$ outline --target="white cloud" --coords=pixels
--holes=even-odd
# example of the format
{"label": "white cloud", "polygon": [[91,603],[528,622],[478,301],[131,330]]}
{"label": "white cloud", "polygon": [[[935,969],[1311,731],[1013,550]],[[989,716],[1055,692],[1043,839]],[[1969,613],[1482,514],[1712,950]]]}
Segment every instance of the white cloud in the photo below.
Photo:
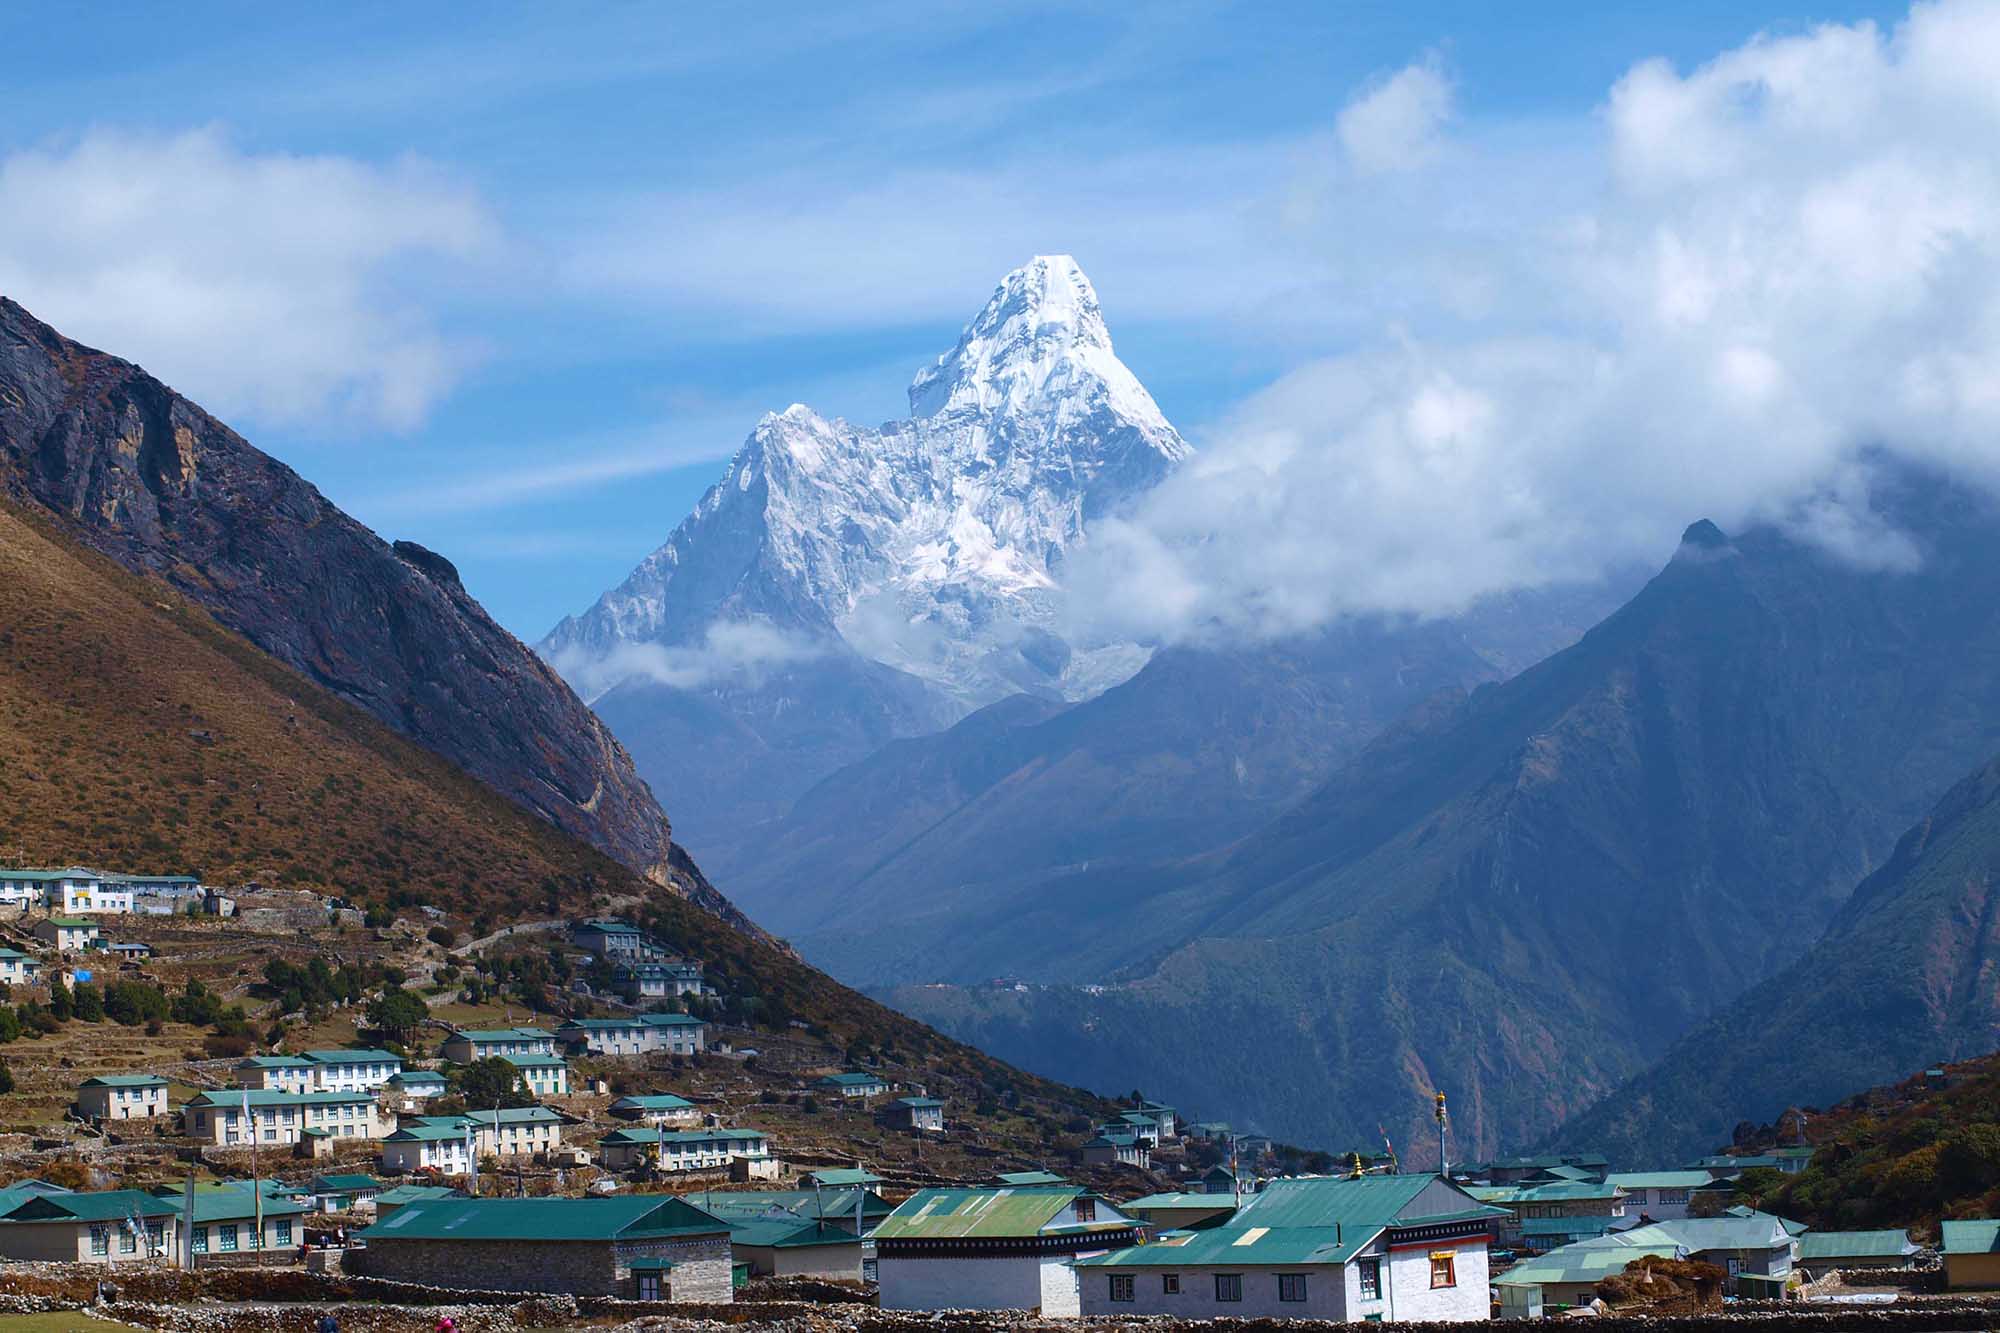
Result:
{"label": "white cloud", "polygon": [[333,413],[401,429],[415,425],[462,374],[476,349],[441,334],[414,293],[423,283],[413,264],[478,257],[495,247],[498,231],[477,197],[418,160],[376,166],[341,157],[248,153],[213,129],[168,136],[97,131],[61,147],[22,151],[0,159],[0,289],[72,337],[129,357],[222,414],[266,421],[299,421]]}
{"label": "white cloud", "polygon": [[1442,130],[1453,109],[1453,88],[1439,61],[1434,58],[1406,67],[1355,96],[1338,115],[1335,128],[1351,163],[1364,173],[1410,170],[1431,159],[1438,149]]}
{"label": "white cloud", "polygon": [[639,680],[688,691],[725,681],[754,681],[770,670],[806,661],[825,653],[826,646],[760,621],[724,621],[710,625],[699,644],[667,646],[654,643],[620,643],[603,653],[576,646],[549,655],[549,662],[588,703],[619,684]]}
{"label": "white cloud", "polygon": [[1377,325],[1349,351],[1302,366],[1198,436],[1205,453],[1133,513],[1098,530],[1076,573],[1077,615],[1114,617],[1138,633],[1287,632],[1353,610],[1453,611],[1484,592],[1583,577],[1631,560],[1659,561],[1687,522],[1775,520],[1846,558],[1877,567],[1908,568],[1921,546],[1868,510],[1871,458],[1914,459],[1991,483],[2000,477],[2000,170],[2000,4],[1956,0],[1918,7],[1891,32],[1864,23],[1751,41],[1690,72],[1642,62],[1611,88],[1594,132],[1467,127],[1450,158],[1349,192],[1323,181],[1307,221]]}

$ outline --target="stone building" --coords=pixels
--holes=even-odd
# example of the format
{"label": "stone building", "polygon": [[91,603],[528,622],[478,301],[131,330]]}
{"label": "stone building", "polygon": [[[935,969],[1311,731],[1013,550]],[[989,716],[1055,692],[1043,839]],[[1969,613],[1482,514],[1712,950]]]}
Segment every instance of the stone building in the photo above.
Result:
{"label": "stone building", "polygon": [[425,1199],[408,1202],[366,1230],[365,1271],[372,1276],[439,1286],[725,1304],[733,1298],[730,1227],[684,1200],[660,1194],[605,1198]]}
{"label": "stone building", "polygon": [[1035,1311],[1056,1318],[1080,1314],[1076,1262],[1081,1255],[1132,1246],[1138,1237],[1138,1224],[1085,1189],[1063,1185],[1019,1188],[948,1188],[919,1190],[874,1229],[881,1309],[922,1311],[952,1309]]}
{"label": "stone building", "polygon": [[309,1130],[320,1131],[331,1139],[378,1139],[385,1131],[374,1097],[366,1092],[291,1092],[241,1089],[201,1093],[184,1104],[181,1111],[184,1134],[220,1146],[293,1145]]}
{"label": "stone building", "polygon": [[686,1013],[642,1014],[629,1017],[572,1019],[564,1023],[555,1034],[557,1041],[566,1048],[604,1056],[640,1055],[661,1051],[677,1054],[698,1054],[706,1049],[707,1024],[702,1020]]}
{"label": "stone building", "polygon": [[172,1263],[179,1252],[178,1207],[137,1189],[81,1193],[38,1194],[16,1203],[0,1215],[0,1258],[12,1261],[75,1262],[104,1265],[153,1261]]}
{"label": "stone building", "polygon": [[514,1027],[499,1029],[459,1029],[449,1033],[440,1049],[445,1059],[462,1064],[489,1057],[523,1055],[553,1055],[555,1048],[555,1034],[544,1029],[529,1027]]}
{"label": "stone building", "polygon": [[241,1060],[232,1068],[237,1085],[242,1088],[300,1093],[314,1090],[316,1069],[313,1063],[297,1056],[251,1056]]}
{"label": "stone building", "polygon": [[167,1079],[152,1075],[101,1075],[84,1080],[77,1086],[76,1103],[79,1113],[87,1118],[106,1121],[153,1117],[168,1114]]}

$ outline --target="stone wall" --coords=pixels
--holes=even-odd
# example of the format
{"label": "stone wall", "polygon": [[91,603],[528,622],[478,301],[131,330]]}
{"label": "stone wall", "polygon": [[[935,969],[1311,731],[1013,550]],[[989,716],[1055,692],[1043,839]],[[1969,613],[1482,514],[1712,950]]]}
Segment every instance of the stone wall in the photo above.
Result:
{"label": "stone wall", "polygon": [[680,1241],[654,1241],[614,1245],[608,1241],[436,1240],[371,1235],[369,1247],[349,1257],[366,1276],[443,1287],[469,1282],[491,1290],[613,1297],[630,1296],[629,1265],[634,1258],[661,1258],[672,1262],[671,1289],[675,1301],[728,1302],[732,1294],[732,1265],[726,1236]]}

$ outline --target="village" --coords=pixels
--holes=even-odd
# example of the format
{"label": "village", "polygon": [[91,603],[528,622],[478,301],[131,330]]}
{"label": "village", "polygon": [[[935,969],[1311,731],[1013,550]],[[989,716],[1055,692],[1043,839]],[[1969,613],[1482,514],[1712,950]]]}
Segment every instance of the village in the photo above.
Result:
{"label": "village", "polygon": [[[205,887],[196,875],[114,875],[75,868],[0,870],[0,972],[8,1176],[0,1185],[0,1300],[52,1275],[89,1275],[89,1299],[113,1309],[140,1274],[291,1274],[490,1304],[532,1295],[660,1310],[801,1299],[895,1311],[967,1310],[1051,1319],[1137,1316],[1443,1322],[1612,1314],[1625,1307],[1681,1313],[1908,1303],[2000,1289],[2000,1220],[1948,1220],[1934,1238],[1904,1230],[1818,1231],[1745,1202],[1745,1182],[1800,1173],[1816,1152],[1798,1124],[1785,1143],[1678,1163],[1612,1163],[1593,1155],[1519,1157],[1404,1172],[1393,1149],[1306,1152],[1133,1094],[1051,1137],[982,1090],[947,1087],[882,1050],[842,1049],[716,985],[702,959],[681,955],[631,920],[609,915],[498,926],[471,938],[422,903],[391,912],[286,889]],[[198,1050],[169,1041],[169,1024],[205,1028]]]}

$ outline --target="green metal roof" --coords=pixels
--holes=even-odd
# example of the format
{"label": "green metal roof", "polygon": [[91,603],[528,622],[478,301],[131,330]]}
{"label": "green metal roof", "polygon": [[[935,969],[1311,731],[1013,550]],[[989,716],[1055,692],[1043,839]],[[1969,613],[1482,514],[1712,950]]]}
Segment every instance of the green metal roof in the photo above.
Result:
{"label": "green metal roof", "polygon": [[67,917],[52,917],[47,919],[46,923],[54,927],[74,929],[85,928],[96,930],[101,928],[100,923],[90,919]]}
{"label": "green metal roof", "polygon": [[401,1057],[385,1050],[366,1048],[341,1048],[308,1051],[303,1053],[303,1060],[316,1064],[393,1063],[400,1065]]}
{"label": "green metal roof", "polygon": [[105,1075],[92,1077],[82,1081],[78,1087],[166,1087],[168,1081],[162,1077],[151,1075]]}
{"label": "green metal roof", "polygon": [[122,1220],[136,1214],[142,1217],[166,1216],[175,1212],[175,1207],[142,1190],[122,1190],[36,1195],[21,1202],[7,1212],[0,1220],[9,1223],[52,1221],[100,1222]]}
{"label": "green metal roof", "polygon": [[810,1173],[811,1178],[820,1185],[837,1187],[852,1186],[866,1186],[881,1183],[882,1178],[865,1168],[823,1168]]}
{"label": "green metal roof", "polygon": [[859,1239],[851,1233],[831,1224],[795,1217],[788,1219],[761,1219],[730,1223],[731,1244],[749,1247],[799,1248],[847,1245],[859,1246]]}
{"label": "green metal roof", "polygon": [[705,1142],[726,1142],[768,1139],[768,1134],[758,1129],[738,1128],[673,1131],[647,1128],[623,1128],[609,1132],[599,1140],[600,1144],[671,1144]]}
{"label": "green metal roof", "polygon": [[621,920],[611,919],[587,919],[572,929],[579,931],[594,931],[600,933],[631,934],[643,934],[638,927]]}
{"label": "green metal roof", "polygon": [[854,1087],[881,1084],[886,1086],[887,1080],[876,1074],[850,1071],[822,1076],[814,1081],[816,1085],[828,1085],[844,1087]]}
{"label": "green metal roof", "polygon": [[900,1106],[913,1109],[942,1108],[945,1104],[942,1100],[926,1097],[900,1097],[888,1104],[894,1106]]}
{"label": "green metal roof", "polygon": [[1709,1172],[1702,1170],[1675,1170],[1647,1172],[1613,1173],[1607,1177],[1607,1183],[1625,1189],[1671,1189],[1680,1188],[1693,1189],[1709,1187],[1715,1183]]}
{"label": "green metal roof", "polygon": [[665,1014],[643,1014],[625,1018],[592,1018],[567,1020],[558,1031],[558,1035],[565,1031],[620,1031],[648,1027],[703,1025],[704,1020],[682,1013]]}
{"label": "green metal roof", "polygon": [[1623,1272],[1628,1265],[1643,1257],[1674,1258],[1679,1251],[1672,1242],[1659,1242],[1652,1245],[1630,1246],[1568,1245],[1522,1262],[1492,1280],[1498,1286],[1531,1286],[1594,1283],[1608,1276]]}
{"label": "green metal roof", "polygon": [[667,1110],[690,1109],[695,1104],[674,1094],[624,1095],[612,1102],[609,1109],[616,1109],[622,1107],[643,1110]]}
{"label": "green metal roof", "polygon": [[1986,1219],[1945,1220],[1941,1225],[1941,1250],[1947,1254],[1980,1254],[2000,1252],[2000,1220]]}
{"label": "green metal roof", "polygon": [[1031,1171],[1000,1173],[995,1178],[999,1184],[1009,1186],[1062,1185],[1070,1183],[1063,1177],[1050,1171]]}
{"label": "green metal roof", "polygon": [[[1042,1234],[1047,1226],[1085,1190],[1068,1185],[1018,1188],[931,1188],[910,1196],[875,1231],[875,1240],[911,1240],[1032,1237]],[[1132,1225],[1114,1212],[1111,1217],[1084,1229],[1114,1230]]]}
{"label": "green metal roof", "polygon": [[387,1189],[378,1194],[376,1200],[378,1207],[386,1205],[392,1206],[405,1204],[420,1200],[464,1197],[461,1191],[451,1187],[404,1184]]}
{"label": "green metal roof", "polygon": [[852,1219],[859,1194],[864,1222],[885,1215],[894,1210],[887,1202],[871,1191],[848,1188],[828,1188],[820,1190],[807,1189],[756,1191],[690,1191],[681,1196],[712,1214],[730,1221],[753,1220],[775,1214],[789,1214],[807,1222],[816,1217]]}
{"label": "green metal roof", "polygon": [[384,1142],[433,1142],[462,1140],[466,1135],[466,1129],[462,1126],[419,1124],[399,1128],[386,1136]]}
{"label": "green metal roof", "polygon": [[339,1092],[291,1092],[280,1089],[224,1089],[205,1091],[188,1100],[186,1106],[203,1109],[240,1110],[246,1097],[251,1108],[366,1103],[374,1099],[365,1091]]}
{"label": "green metal roof", "polygon": [[1855,1257],[1900,1259],[1916,1252],[1918,1247],[1910,1240],[1906,1231],[1889,1229],[1856,1231],[1810,1231],[1799,1238],[1799,1257],[1800,1261]]}
{"label": "green metal roof", "polygon": [[1524,1236],[1557,1236],[1580,1237],[1601,1235],[1607,1231],[1616,1219],[1608,1215],[1592,1215],[1548,1218],[1528,1218],[1521,1223],[1520,1230]]}
{"label": "green metal roof", "polygon": [[[255,1218],[259,1210],[258,1194],[247,1180],[197,1186],[194,1195],[194,1222],[198,1224]],[[311,1204],[297,1202],[283,1186],[273,1188],[274,1182],[264,1182],[261,1210],[264,1216],[296,1216],[312,1211]],[[186,1195],[181,1188],[168,1186],[161,1189],[157,1195],[160,1202],[170,1205],[174,1211],[184,1212]]]}
{"label": "green metal roof", "polygon": [[409,1087],[417,1084],[442,1086],[447,1082],[441,1073],[428,1070],[406,1070],[390,1077],[387,1083],[394,1086]]}
{"label": "green metal roof", "polygon": [[511,1040],[553,1040],[553,1033],[544,1029],[529,1027],[517,1027],[498,1029],[454,1029],[445,1040],[467,1039],[476,1042],[495,1042]]}
{"label": "green metal roof", "polygon": [[308,1069],[312,1067],[312,1062],[296,1056],[252,1056],[238,1061],[234,1068],[242,1069],[251,1068],[274,1069]]}
{"label": "green metal roof", "polygon": [[1234,1194],[1194,1192],[1169,1192],[1149,1195],[1118,1205],[1122,1210],[1131,1213],[1151,1210],[1194,1209],[1233,1211],[1237,1205]]}
{"label": "green metal roof", "polygon": [[312,1182],[314,1192],[337,1193],[380,1189],[380,1182],[373,1177],[365,1174],[352,1173],[316,1176]]}
{"label": "green metal roof", "polygon": [[1616,1197],[1616,1187],[1609,1183],[1563,1181],[1537,1185],[1469,1186],[1467,1191],[1483,1202],[1498,1204],[1607,1200]]}
{"label": "green metal roof", "polygon": [[491,1110],[479,1110],[467,1112],[463,1118],[482,1125],[533,1124],[560,1123],[565,1119],[561,1113],[547,1106],[535,1105],[526,1107]]}
{"label": "green metal roof", "polygon": [[1204,1231],[1174,1233],[1157,1242],[1078,1261],[1082,1265],[1167,1267],[1186,1266],[1322,1264],[1345,1263],[1389,1227],[1504,1216],[1499,1210],[1482,1207],[1456,1186],[1447,1187],[1462,1204],[1442,1213],[1405,1215],[1424,1190],[1442,1181],[1434,1175],[1393,1175],[1355,1178],[1308,1178],[1275,1180],[1220,1226]]}
{"label": "green metal roof", "polygon": [[520,1068],[544,1068],[555,1067],[566,1068],[567,1064],[561,1057],[541,1053],[527,1054],[507,1053],[497,1057]]}
{"label": "green metal roof", "polygon": [[726,1234],[727,1224],[681,1199],[671,1195],[634,1195],[602,1198],[454,1199],[418,1199],[398,1207],[392,1216],[365,1229],[370,1244],[393,1239],[451,1240],[606,1241],[679,1235]]}

